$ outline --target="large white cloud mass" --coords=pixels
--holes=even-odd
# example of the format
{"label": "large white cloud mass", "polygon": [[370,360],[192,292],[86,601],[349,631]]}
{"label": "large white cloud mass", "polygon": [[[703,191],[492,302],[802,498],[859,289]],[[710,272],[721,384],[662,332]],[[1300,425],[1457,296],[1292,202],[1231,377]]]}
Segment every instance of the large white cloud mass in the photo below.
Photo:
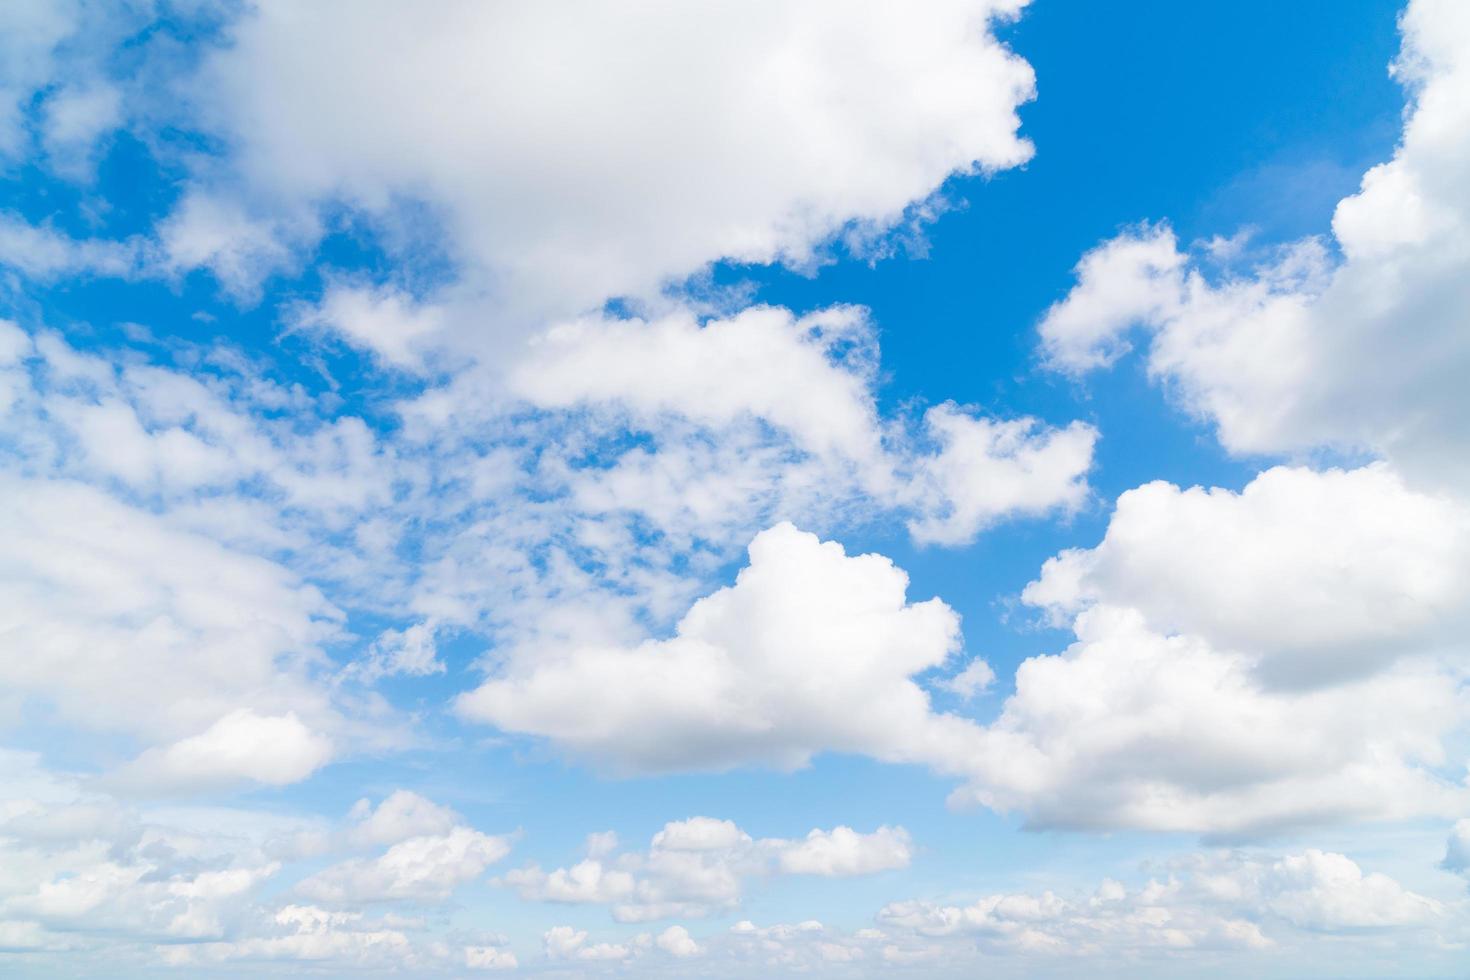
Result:
{"label": "large white cloud mass", "polygon": [[1069,550],[1048,561],[1021,597],[1077,637],[1066,652],[1024,661],[998,719],[987,728],[970,783],[958,797],[1023,812],[1039,826],[1132,827],[1240,835],[1314,823],[1455,815],[1464,804],[1463,772],[1452,754],[1467,720],[1464,626],[1470,601],[1465,570],[1470,561],[1470,511],[1456,498],[1413,490],[1383,463],[1348,471],[1279,467],[1260,474],[1239,492],[1152,483],[1121,495],[1099,546]]}
{"label": "large white cloud mass", "polygon": [[460,712],[508,730],[548,737],[570,750],[631,770],[724,768],[754,761],[794,769],[822,751],[862,752],[895,762],[934,759],[959,746],[973,728],[968,721],[936,713],[912,675],[944,665],[958,645],[958,616],[938,598],[911,604],[906,599],[907,576],[881,555],[847,556],[840,545],[780,524],[752,540],[749,563],[732,585],[695,602],[670,638],[628,647],[583,646],[542,650],[534,660],[520,660],[459,700]]}
{"label": "large white cloud mass", "polygon": [[[524,310],[575,312],[618,294],[645,294],[714,260],[807,262],[819,244],[851,226],[867,234],[898,223],[910,203],[927,197],[951,174],[1008,168],[1028,159],[1030,145],[1018,137],[1016,108],[1034,92],[1031,68],[994,40],[990,21],[1016,15],[1025,0],[945,0],[916,7],[877,3],[662,3],[626,6],[453,3],[426,12],[389,3],[294,4],[267,0],[247,9],[190,94],[231,147],[219,181],[259,210],[339,200],[390,219],[395,203],[421,202],[445,224],[452,252],[505,303]],[[234,256],[195,248],[194,260],[229,266]],[[194,240],[219,222],[196,221],[181,242]]]}

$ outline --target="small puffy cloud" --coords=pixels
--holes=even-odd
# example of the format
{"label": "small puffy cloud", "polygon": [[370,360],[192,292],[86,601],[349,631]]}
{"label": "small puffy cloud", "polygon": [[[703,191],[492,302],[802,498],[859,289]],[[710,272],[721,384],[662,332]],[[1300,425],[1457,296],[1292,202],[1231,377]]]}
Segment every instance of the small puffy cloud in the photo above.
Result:
{"label": "small puffy cloud", "polygon": [[1442,772],[1451,739],[1465,728],[1464,666],[1452,652],[1467,623],[1470,511],[1452,498],[1411,490],[1393,470],[1380,464],[1349,471],[1277,467],[1256,477],[1240,492],[1152,483],[1123,494],[1098,547],[1070,550],[1048,561],[1022,598],[1074,632],[1077,641],[1061,655],[1029,658],[1016,671],[1015,690],[968,759],[972,779],[956,798],[1023,812],[1040,826],[1137,827],[1240,835],[1300,824],[1454,814],[1465,792]]}
{"label": "small puffy cloud", "polygon": [[455,888],[480,876],[487,867],[509,853],[510,845],[507,839],[484,834],[461,824],[441,834],[416,836],[400,841],[376,858],[354,858],[329,867],[302,881],[296,888],[300,894],[317,901],[334,904],[403,900],[432,902],[447,899]]}
{"label": "small puffy cloud", "polygon": [[790,874],[810,874],[831,877],[869,874],[885,870],[904,868],[910,864],[912,849],[909,836],[902,828],[881,827],[872,834],[863,834],[844,826],[839,826],[829,831],[814,829],[804,839],[789,844],[780,850],[779,865],[782,872]]}
{"label": "small puffy cloud", "polygon": [[294,321],[296,328],[331,332],[356,348],[370,352],[388,366],[413,372],[425,369],[423,345],[444,329],[444,311],[439,307],[421,304],[401,291],[390,288],[374,288],[334,282],[315,306],[300,310]]}
{"label": "small puffy cloud", "polygon": [[395,844],[413,837],[444,835],[460,823],[459,815],[452,810],[411,791],[400,789],[390,794],[374,807],[365,799],[359,801],[352,809],[354,824],[347,832],[348,841],[357,846],[382,846]]}
{"label": "small puffy cloud", "polygon": [[123,93],[115,86],[99,80],[86,83],[65,85],[45,99],[42,129],[42,141],[56,169],[74,176],[86,177],[94,164],[93,154],[99,138],[116,129],[123,123]]}
{"label": "small puffy cloud", "polygon": [[556,926],[546,932],[543,937],[544,948],[548,957],[554,960],[565,959],[587,961],[625,960],[634,955],[635,949],[627,944],[597,943],[588,944],[588,932],[568,926]]}
{"label": "small puffy cloud", "polygon": [[597,853],[570,867],[546,872],[534,864],[508,873],[499,881],[518,890],[525,900],[610,905],[613,917],[620,922],[641,922],[680,916],[700,917],[731,908],[740,902],[745,880],[776,875],[858,876],[908,867],[913,847],[904,828],[884,826],[869,834],[839,826],[830,830],[814,829],[803,839],[753,838],[731,821],[698,816],[668,823],[653,836],[646,852]]}
{"label": "small puffy cloud", "polygon": [[[815,493],[840,502],[849,496],[866,508],[897,512],[918,541],[958,546],[1002,519],[1074,510],[1085,501],[1097,432],[1081,422],[1054,429],[1032,418],[992,420],[949,402],[927,410],[916,432],[907,420],[880,418],[875,390],[876,334],[863,309],[837,306],[798,317],[783,308],[752,307],[732,316],[702,321],[687,310],[649,320],[591,317],[554,328],[535,340],[510,372],[510,390],[542,409],[590,410],[661,438],[657,450],[635,471],[631,453],[586,494],[624,507],[631,498],[673,510],[703,506],[698,523],[704,534],[730,510],[726,499],[764,484],[784,487],[796,499]],[[685,460],[711,440],[738,449],[739,468],[729,461]],[[698,438],[680,431],[692,424]]]}
{"label": "small puffy cloud", "polygon": [[1093,427],[1077,421],[1061,429],[1048,428],[1031,418],[1003,421],[975,417],[948,403],[928,410],[924,426],[941,447],[938,453],[913,459],[922,515],[908,523],[915,539],[921,543],[964,544],[1003,517],[1075,510],[1089,497],[1086,479],[1098,434]]}
{"label": "small puffy cloud", "polygon": [[848,556],[841,547],[783,523],[751,541],[748,564],[732,585],[695,602],[668,638],[630,647],[586,647],[544,651],[535,659],[516,663],[458,701],[460,713],[507,730],[546,737],[565,749],[631,770],[718,769],[755,762],[795,769],[823,751],[861,752],[890,761],[930,761],[962,748],[976,727],[960,718],[935,713],[914,675],[944,664],[958,645],[958,616],[938,599],[910,604],[906,598],[907,576],[881,555]]}
{"label": "small puffy cloud", "polygon": [[1110,365],[1127,351],[1126,332],[1136,324],[1153,322],[1173,311],[1178,302],[1184,256],[1179,253],[1175,236],[1167,225],[1142,226],[1107,242],[1085,255],[1074,270],[1078,283],[1067,296],[1048,310],[1039,327],[1043,351],[1049,366],[1074,374]]}
{"label": "small puffy cloud", "polygon": [[307,727],[293,712],[280,716],[261,716],[248,709],[239,709],[222,717],[203,732],[146,752],[126,767],[116,777],[122,784],[149,789],[183,789],[248,780],[274,786],[302,781],[331,759],[333,752],[331,740]]}
{"label": "small puffy cloud", "polygon": [[682,926],[676,925],[669,927],[657,936],[655,943],[658,948],[677,958],[683,959],[701,956],[704,952],[704,948],[692,938],[687,929]]}
{"label": "small puffy cloud", "polygon": [[507,949],[491,946],[469,946],[464,949],[464,964],[467,968],[477,970],[505,970],[516,969],[519,965],[516,955]]}

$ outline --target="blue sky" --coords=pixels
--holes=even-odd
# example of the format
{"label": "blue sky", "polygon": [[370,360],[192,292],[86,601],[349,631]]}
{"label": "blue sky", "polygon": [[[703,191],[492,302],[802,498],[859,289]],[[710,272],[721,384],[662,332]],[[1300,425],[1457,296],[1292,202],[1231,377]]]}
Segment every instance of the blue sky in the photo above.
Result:
{"label": "blue sky", "polygon": [[1470,625],[1470,439],[1460,378],[1470,366],[1470,19],[1454,0],[1309,4],[952,0],[925,6],[316,4],[18,3],[0,16],[0,539],[0,974],[23,976],[781,976],[1450,976],[1463,975],[1470,934],[1465,631]]}

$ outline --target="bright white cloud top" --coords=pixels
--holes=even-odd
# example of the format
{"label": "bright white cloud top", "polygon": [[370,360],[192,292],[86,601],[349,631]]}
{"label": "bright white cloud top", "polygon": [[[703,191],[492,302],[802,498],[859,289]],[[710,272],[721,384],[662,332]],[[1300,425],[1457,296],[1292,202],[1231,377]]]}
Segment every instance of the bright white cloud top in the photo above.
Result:
{"label": "bright white cloud top", "polygon": [[[257,3],[235,5],[15,3],[0,12],[0,732],[0,973],[9,976],[773,976],[1463,976],[1470,940],[1470,397],[1470,7],[1455,0],[1411,0],[1393,24],[1346,3],[1333,24],[1352,44],[1289,28],[1293,10],[1157,11],[1028,10],[1024,0],[881,3]],[[1117,67],[1155,27],[1194,66],[1140,107]],[[1316,214],[1309,194],[1241,195],[1295,154],[1311,174],[1352,173]],[[1240,116],[1282,104],[1301,146],[1265,151]],[[1134,145],[1135,119],[1187,105],[1193,113]],[[1393,83],[1361,72],[1394,30]],[[1181,161],[1162,183],[1149,167],[1166,137]],[[1204,164],[1241,158],[1245,177]]]}

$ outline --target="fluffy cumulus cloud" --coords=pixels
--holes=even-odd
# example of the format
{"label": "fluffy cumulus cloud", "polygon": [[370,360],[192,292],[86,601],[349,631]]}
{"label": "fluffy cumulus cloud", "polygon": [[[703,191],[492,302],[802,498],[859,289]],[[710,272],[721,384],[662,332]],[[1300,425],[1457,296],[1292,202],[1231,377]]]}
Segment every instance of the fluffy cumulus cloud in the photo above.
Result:
{"label": "fluffy cumulus cloud", "polygon": [[1126,348],[1126,331],[1137,324],[1149,332],[1148,371],[1171,385],[1189,408],[1214,422],[1226,447],[1244,453],[1293,451],[1321,445],[1386,454],[1426,478],[1464,483],[1467,439],[1460,382],[1470,368],[1464,312],[1470,301],[1470,108],[1463,96],[1470,71],[1470,18],[1457,0],[1413,0],[1402,17],[1403,49],[1393,69],[1412,101],[1394,158],[1367,171],[1357,194],[1340,202],[1333,219],[1333,240],[1289,243],[1247,270],[1210,269],[1211,262],[1182,254],[1168,226],[1144,226],[1102,246],[1078,265],[1079,285],[1040,324],[1045,349],[1054,363],[1074,372],[1107,363]]}
{"label": "fluffy cumulus cloud", "polygon": [[908,867],[912,857],[912,845],[905,829],[885,826],[866,834],[841,825],[830,830],[814,829],[804,839],[753,838],[732,822],[703,816],[666,824],[652,839],[646,852],[616,852],[616,839],[597,834],[588,839],[588,857],[573,866],[546,871],[534,864],[506,873],[501,882],[518,890],[523,899],[568,904],[608,905],[614,919],[621,922],[644,922],[675,917],[702,917],[738,906],[747,880],[779,875],[811,875],[831,878],[873,874]]}
{"label": "fluffy cumulus cloud", "polygon": [[1402,664],[1370,677],[1312,689],[1276,689],[1261,683],[1252,656],[1217,648],[1197,635],[1156,633],[1136,609],[1097,605],[1080,614],[1073,625],[1077,641],[1060,655],[1031,658],[1018,667],[1014,690],[969,761],[974,778],[955,798],[1026,813],[1033,825],[1098,829],[1123,827],[1239,835],[1317,823],[1454,814],[1466,798],[1446,746],[1465,718],[1462,673],[1431,662]]}
{"label": "fluffy cumulus cloud", "polygon": [[[517,307],[577,312],[615,294],[647,293],[716,259],[806,262],[826,239],[853,226],[870,233],[898,223],[910,203],[932,195],[949,174],[1008,168],[1029,158],[1030,145],[1018,137],[1016,108],[1033,94],[1032,70],[993,38],[991,22],[1017,14],[1023,0],[948,0],[915,10],[882,5],[664,4],[614,11],[590,3],[562,10],[453,3],[427,16],[391,5],[258,3],[229,28],[229,43],[202,72],[193,95],[202,113],[233,148],[224,174],[200,174],[263,209],[301,201],[344,201],[393,221],[394,205],[406,199],[424,204],[444,222],[455,255],[485,276],[490,290]],[[381,52],[391,47],[397,67],[391,80],[380,71]]]}
{"label": "fluffy cumulus cloud", "polygon": [[275,786],[303,780],[332,757],[332,742],[304,725],[293,712],[280,716],[261,716],[247,709],[236,709],[220,719],[203,732],[145,752],[118,775],[120,782],[164,787],[191,787],[246,779]]}
{"label": "fluffy cumulus cloud", "polygon": [[457,813],[408,790],[397,790],[374,807],[362,800],[352,810],[355,823],[342,837],[352,847],[391,845],[377,856],[350,858],[311,875],[295,887],[299,894],[315,902],[330,906],[395,901],[434,902],[448,898],[456,888],[479,877],[489,866],[507,855],[512,847],[508,838],[481,833],[463,822]]}
{"label": "fluffy cumulus cloud", "polygon": [[460,699],[460,712],[507,730],[545,737],[573,752],[633,770],[720,769],[751,762],[796,769],[823,751],[861,752],[892,761],[922,761],[960,750],[974,727],[960,718],[936,713],[913,675],[944,665],[959,645],[958,616],[939,599],[910,603],[906,598],[907,576],[881,555],[848,556],[840,545],[781,524],[751,541],[749,563],[733,584],[697,601],[679,622],[672,637],[628,647],[583,646],[545,650],[533,661],[516,663]]}
{"label": "fluffy cumulus cloud", "polygon": [[1239,492],[1150,484],[1121,495],[1101,544],[1053,557],[1021,596],[1057,624],[1071,626],[1077,641],[1061,655],[1029,659],[1016,670],[1015,688],[972,759],[975,777],[957,797],[1024,812],[1038,825],[1079,827],[1143,827],[1234,835],[1315,822],[1455,814],[1464,793],[1450,749],[1466,724],[1464,637],[1468,510],[1457,498],[1412,489],[1389,467],[1379,464],[1348,471],[1280,467],[1260,474]]}
{"label": "fluffy cumulus cloud", "polygon": [[1401,656],[1453,649],[1470,621],[1470,509],[1454,498],[1412,490],[1396,473],[1381,464],[1348,471],[1277,467],[1258,475],[1239,492],[1153,483],[1121,494],[1099,546],[1068,551],[1048,561],[1022,598],[1064,622],[1089,605],[1100,602],[1137,608],[1157,631],[1198,635],[1219,648],[1256,656],[1261,677],[1277,686],[1311,686],[1381,669]]}
{"label": "fluffy cumulus cloud", "polygon": [[1455,822],[1447,841],[1446,854],[1440,866],[1445,870],[1470,878],[1470,819],[1463,818]]}

